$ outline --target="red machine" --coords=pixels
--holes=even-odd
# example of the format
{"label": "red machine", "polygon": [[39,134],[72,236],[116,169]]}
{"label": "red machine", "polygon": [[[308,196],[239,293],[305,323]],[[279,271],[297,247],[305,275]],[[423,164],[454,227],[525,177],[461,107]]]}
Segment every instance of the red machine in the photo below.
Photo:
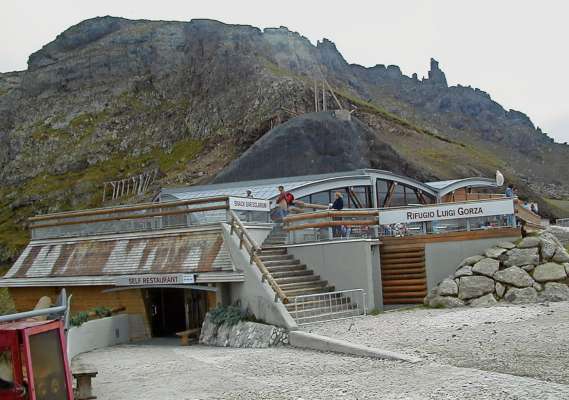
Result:
{"label": "red machine", "polygon": [[64,306],[0,317],[0,400],[73,400],[73,392],[71,375],[67,355],[64,322],[60,320],[35,321],[30,318],[40,315],[48,315],[53,316],[59,313],[66,314],[67,306],[64,292],[62,294]]}

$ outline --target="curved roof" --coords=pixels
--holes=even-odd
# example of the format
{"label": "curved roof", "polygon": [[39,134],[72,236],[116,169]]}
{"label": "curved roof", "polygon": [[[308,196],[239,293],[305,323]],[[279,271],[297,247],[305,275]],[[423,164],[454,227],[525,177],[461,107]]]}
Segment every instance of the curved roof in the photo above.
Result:
{"label": "curved roof", "polygon": [[447,194],[458,189],[466,187],[497,187],[496,180],[487,178],[476,177],[468,178],[454,180],[441,181],[435,182],[430,182],[426,184],[436,189],[439,197],[445,196]]}
{"label": "curved roof", "polygon": [[254,197],[265,199],[274,199],[278,194],[277,187],[282,184],[285,189],[294,193],[295,197],[299,198],[309,194],[344,186],[373,185],[375,179],[383,179],[395,181],[408,186],[416,188],[428,194],[440,197],[456,189],[467,186],[481,187],[496,186],[495,181],[487,178],[469,178],[457,180],[423,183],[412,178],[398,175],[388,171],[369,169],[361,169],[359,170],[313,175],[245,181],[194,186],[163,188],[160,193],[160,200],[184,200],[222,195],[239,196],[245,196],[247,190],[251,190]]}

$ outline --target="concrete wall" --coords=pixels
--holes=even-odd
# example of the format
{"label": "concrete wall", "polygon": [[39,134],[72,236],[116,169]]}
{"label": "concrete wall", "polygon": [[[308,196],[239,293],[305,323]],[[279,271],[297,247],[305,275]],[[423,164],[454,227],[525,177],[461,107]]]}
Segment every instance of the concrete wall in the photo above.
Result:
{"label": "concrete wall", "polygon": [[[121,314],[110,317],[89,321],[78,327],[74,327],[69,330],[67,338],[67,348],[69,359],[71,359],[77,355],[88,351],[120,344],[128,343],[130,340],[130,330],[131,322],[128,314]],[[136,319],[141,319],[141,316],[132,316]]]}
{"label": "concrete wall", "polygon": [[262,277],[260,272],[256,265],[249,263],[249,255],[247,251],[239,248],[239,240],[237,236],[230,234],[230,226],[226,224],[222,224],[224,242],[228,249],[234,266],[245,274],[245,281],[242,283],[235,283],[231,284],[230,293],[231,303],[235,303],[239,301],[243,310],[248,310],[253,313],[256,317],[261,319],[268,323],[289,329],[290,330],[298,329],[297,325],[288,312],[285,307],[280,301],[276,302],[274,300],[275,295],[271,287],[266,282],[262,282]]}
{"label": "concrete wall", "polygon": [[382,308],[381,282],[378,245],[376,241],[362,240],[342,240],[316,243],[293,245],[288,247],[288,253],[293,255],[303,263],[307,264],[307,268],[312,270],[324,280],[326,280],[338,290],[362,289],[366,292],[368,309],[377,308]]}
{"label": "concrete wall", "polygon": [[244,223],[245,226],[249,234],[256,242],[260,246],[264,241],[270,233],[272,229],[272,224],[252,224]]}
{"label": "concrete wall", "polygon": [[429,291],[444,279],[455,272],[459,263],[464,259],[470,256],[481,254],[487,249],[502,241],[516,241],[518,237],[504,237],[500,238],[494,238],[459,241],[425,243],[425,261],[427,276],[427,282]]}

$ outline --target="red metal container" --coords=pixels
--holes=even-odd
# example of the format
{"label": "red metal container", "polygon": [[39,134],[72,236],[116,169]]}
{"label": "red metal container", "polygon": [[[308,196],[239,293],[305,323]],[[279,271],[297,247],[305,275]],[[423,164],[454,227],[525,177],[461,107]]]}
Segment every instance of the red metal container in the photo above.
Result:
{"label": "red metal container", "polygon": [[73,393],[71,376],[66,348],[66,342],[62,322],[58,320],[54,321],[31,321],[27,320],[0,324],[0,400],[13,400],[17,399],[36,400],[73,400]]}

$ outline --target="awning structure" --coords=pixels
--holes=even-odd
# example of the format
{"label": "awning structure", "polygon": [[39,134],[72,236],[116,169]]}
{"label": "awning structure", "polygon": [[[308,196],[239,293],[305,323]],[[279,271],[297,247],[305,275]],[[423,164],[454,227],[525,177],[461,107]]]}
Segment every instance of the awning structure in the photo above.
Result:
{"label": "awning structure", "polygon": [[155,232],[151,235],[142,233],[119,234],[99,237],[94,236],[61,240],[39,240],[30,242],[17,261],[0,282],[0,286],[64,286],[113,285],[118,276],[153,274],[195,274],[195,283],[228,282],[243,281],[243,275],[234,269],[229,253],[224,245],[221,230],[219,227],[208,230],[191,230],[187,229]]}

